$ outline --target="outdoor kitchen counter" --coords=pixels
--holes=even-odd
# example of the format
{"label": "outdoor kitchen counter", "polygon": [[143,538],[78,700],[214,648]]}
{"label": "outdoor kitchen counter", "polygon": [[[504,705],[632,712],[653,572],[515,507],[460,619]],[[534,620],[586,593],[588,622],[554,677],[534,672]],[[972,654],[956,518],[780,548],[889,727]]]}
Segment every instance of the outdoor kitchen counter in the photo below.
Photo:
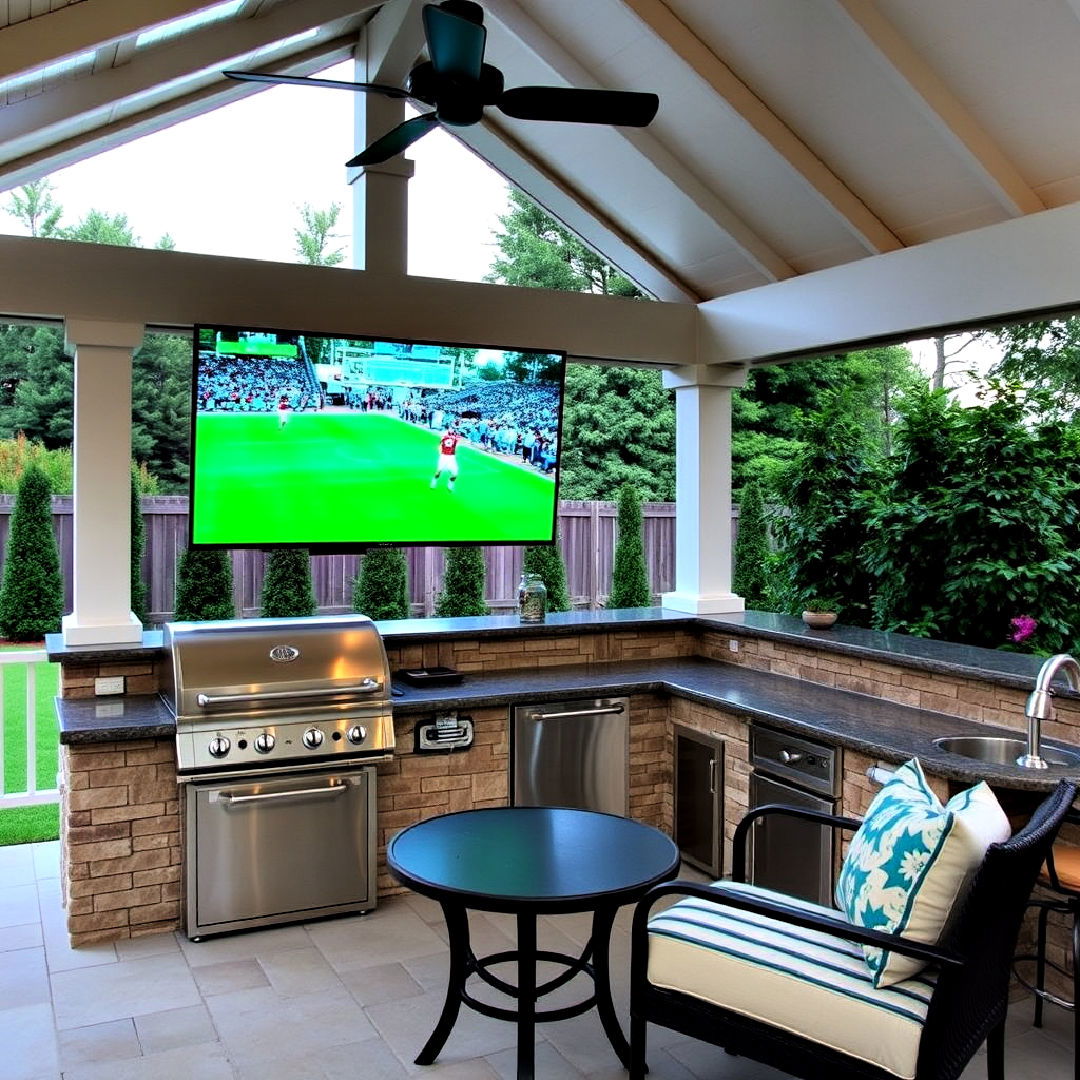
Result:
{"label": "outdoor kitchen counter", "polygon": [[[986,778],[993,786],[1036,791],[1050,790],[1063,775],[1080,777],[1080,771],[1058,766],[1038,772],[977,762],[938,750],[932,739],[943,735],[996,734],[1016,736],[1022,717],[1017,718],[1017,729],[1008,730],[801,680],[706,659],[659,659],[655,660],[583,664],[524,671],[503,671],[469,674],[460,686],[423,689],[402,686],[403,693],[393,698],[394,713],[408,715],[546,701],[555,698],[665,693],[732,712],[895,764],[917,755],[929,773],[967,783]],[[61,742],[69,745],[173,735],[175,729],[165,705],[154,695],[117,698],[57,699]]]}

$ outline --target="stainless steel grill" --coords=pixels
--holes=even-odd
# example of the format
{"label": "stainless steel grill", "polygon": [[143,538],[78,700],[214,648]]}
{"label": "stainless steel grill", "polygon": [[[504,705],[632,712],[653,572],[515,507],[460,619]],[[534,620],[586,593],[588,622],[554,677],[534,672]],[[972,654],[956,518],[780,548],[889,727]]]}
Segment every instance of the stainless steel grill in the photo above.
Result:
{"label": "stainless steel grill", "polygon": [[376,903],[376,763],[390,759],[394,748],[390,676],[383,643],[373,623],[361,615],[309,619],[253,620],[167,624],[164,633],[168,667],[163,695],[176,718],[178,777],[186,787],[186,929],[190,937],[371,909]]}
{"label": "stainless steel grill", "polygon": [[168,667],[163,695],[176,719],[178,771],[182,777],[220,771],[248,773],[273,768],[315,767],[389,758],[394,748],[389,668],[381,638],[371,620],[357,614],[307,619],[258,619],[166,624],[164,635]]}

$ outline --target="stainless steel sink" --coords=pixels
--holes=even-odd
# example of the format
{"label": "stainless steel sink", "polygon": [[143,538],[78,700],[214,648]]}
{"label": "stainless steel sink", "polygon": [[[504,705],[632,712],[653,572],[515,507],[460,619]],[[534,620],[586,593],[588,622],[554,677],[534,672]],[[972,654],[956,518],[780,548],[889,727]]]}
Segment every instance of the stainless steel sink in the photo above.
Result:
{"label": "stainless steel sink", "polygon": [[[997,765],[1016,765],[1018,758],[1027,752],[1026,740],[1017,738],[982,736],[939,737],[933,740],[935,745],[942,750],[973,759]],[[1080,766],[1080,753],[1049,746],[1043,743],[1039,752],[1048,764],[1062,766]]]}

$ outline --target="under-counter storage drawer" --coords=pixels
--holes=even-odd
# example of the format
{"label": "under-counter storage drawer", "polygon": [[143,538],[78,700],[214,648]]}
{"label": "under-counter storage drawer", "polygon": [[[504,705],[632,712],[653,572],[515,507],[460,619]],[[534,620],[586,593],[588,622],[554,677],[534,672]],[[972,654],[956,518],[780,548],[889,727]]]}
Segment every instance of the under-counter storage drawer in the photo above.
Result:
{"label": "under-counter storage drawer", "polygon": [[674,806],[673,837],[684,860],[716,878],[722,875],[722,862],[724,815],[724,790],[723,786],[724,744],[721,739],[681,725],[674,725],[674,769],[673,782]]}

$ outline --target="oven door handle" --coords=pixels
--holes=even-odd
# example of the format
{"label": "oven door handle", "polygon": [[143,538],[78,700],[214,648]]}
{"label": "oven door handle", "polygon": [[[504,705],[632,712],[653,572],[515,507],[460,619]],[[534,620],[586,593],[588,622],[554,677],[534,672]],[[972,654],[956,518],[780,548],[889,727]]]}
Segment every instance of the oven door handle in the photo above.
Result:
{"label": "oven door handle", "polygon": [[278,792],[272,792],[249,795],[233,795],[227,792],[219,792],[217,798],[227,808],[231,806],[276,800],[286,800],[294,798],[315,796],[328,798],[337,797],[348,790],[348,784],[336,784],[330,786]]}
{"label": "oven door handle", "polygon": [[266,692],[248,694],[218,695],[197,694],[195,699],[198,706],[205,708],[222,704],[251,703],[292,699],[307,699],[350,694],[369,694],[379,691],[383,685],[378,679],[364,678],[358,685],[306,690]]}

